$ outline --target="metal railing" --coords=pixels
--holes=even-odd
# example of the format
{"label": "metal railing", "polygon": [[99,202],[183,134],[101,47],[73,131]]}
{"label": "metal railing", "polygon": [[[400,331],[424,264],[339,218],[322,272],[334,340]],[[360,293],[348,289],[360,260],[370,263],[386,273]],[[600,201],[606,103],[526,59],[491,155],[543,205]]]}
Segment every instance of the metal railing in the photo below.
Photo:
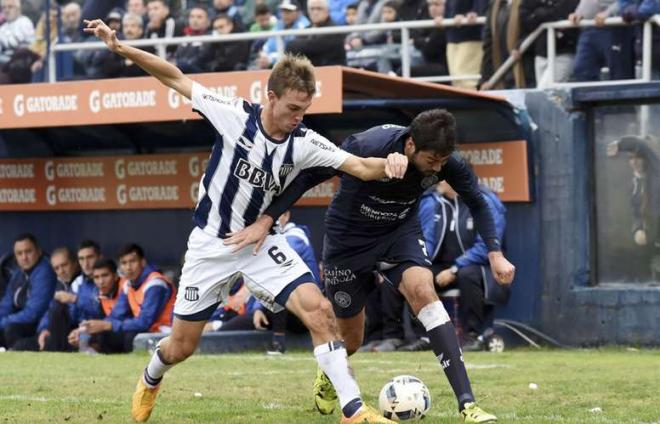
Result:
{"label": "metal railing", "polygon": [[[434,21],[430,19],[426,20],[330,27],[297,29],[252,33],[237,33],[220,36],[210,35],[160,38],[133,40],[122,40],[122,43],[136,47],[154,47],[161,57],[165,57],[165,47],[171,45],[179,45],[198,42],[205,43],[216,43],[265,39],[276,36],[278,51],[281,55],[284,51],[284,37],[291,36],[298,36],[359,33],[371,31],[380,31],[401,30],[401,36],[400,49],[402,77],[410,78],[411,58],[410,52],[412,41],[410,35],[410,30],[439,27]],[[60,52],[103,49],[107,48],[105,44],[99,41],[97,42],[67,43],[54,43],[48,53],[48,82],[57,82],[56,69],[56,53]],[[453,19],[446,19],[442,21],[441,27],[452,27],[476,25],[484,25],[486,17],[478,17],[474,23],[463,22],[457,25]],[[462,79],[479,79],[478,75],[473,76],[451,77],[444,76],[440,77],[423,78],[426,80],[440,81],[448,81]]]}
{"label": "metal railing", "polygon": [[508,57],[502,65],[495,72],[487,82],[492,86],[496,85],[511,69],[522,56],[534,43],[543,31],[546,31],[548,68],[550,73],[550,82],[548,88],[554,88],[578,85],[582,86],[615,84],[639,82],[647,82],[651,80],[652,68],[651,58],[652,52],[652,25],[660,25],[660,15],[656,15],[643,23],[642,49],[642,71],[641,78],[613,81],[579,82],[555,82],[555,69],[556,45],[555,30],[560,29],[595,27],[623,26],[636,25],[627,23],[620,17],[607,18],[604,26],[598,26],[594,20],[582,20],[576,25],[567,20],[547,23],[543,24],[524,39],[520,45],[517,55]]}

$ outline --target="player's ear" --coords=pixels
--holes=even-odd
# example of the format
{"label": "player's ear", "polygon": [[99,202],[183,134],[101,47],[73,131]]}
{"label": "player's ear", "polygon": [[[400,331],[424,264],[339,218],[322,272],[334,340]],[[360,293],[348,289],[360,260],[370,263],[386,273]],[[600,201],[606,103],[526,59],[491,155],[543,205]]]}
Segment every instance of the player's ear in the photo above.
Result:
{"label": "player's ear", "polygon": [[277,96],[273,90],[268,90],[267,92],[267,96],[269,103],[273,103],[277,98]]}

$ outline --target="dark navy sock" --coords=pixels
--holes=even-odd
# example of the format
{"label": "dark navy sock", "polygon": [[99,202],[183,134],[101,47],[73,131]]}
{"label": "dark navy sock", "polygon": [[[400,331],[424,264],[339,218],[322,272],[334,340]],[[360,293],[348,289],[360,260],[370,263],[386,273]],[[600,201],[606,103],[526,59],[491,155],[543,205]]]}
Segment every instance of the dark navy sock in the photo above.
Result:
{"label": "dark navy sock", "polygon": [[427,332],[432,349],[445,373],[454,392],[459,405],[459,411],[462,411],[466,402],[474,402],[474,398],[465,366],[453,325],[450,322],[442,325],[438,326]]}
{"label": "dark navy sock", "polygon": [[352,400],[342,408],[343,415],[348,418],[352,416],[359,411],[363,404],[361,399],[360,398],[356,398]]}

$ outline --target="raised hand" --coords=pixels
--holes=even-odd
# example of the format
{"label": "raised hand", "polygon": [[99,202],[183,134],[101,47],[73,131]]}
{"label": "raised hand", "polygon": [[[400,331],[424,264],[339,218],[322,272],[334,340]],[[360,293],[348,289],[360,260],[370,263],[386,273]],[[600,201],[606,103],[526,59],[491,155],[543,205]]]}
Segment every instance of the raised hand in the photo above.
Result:
{"label": "raised hand", "polygon": [[116,34],[116,31],[107,26],[101,19],[97,19],[93,20],[85,20],[84,23],[86,26],[83,30],[85,33],[94,35],[106,44],[111,51],[116,52],[119,46],[119,41]]}

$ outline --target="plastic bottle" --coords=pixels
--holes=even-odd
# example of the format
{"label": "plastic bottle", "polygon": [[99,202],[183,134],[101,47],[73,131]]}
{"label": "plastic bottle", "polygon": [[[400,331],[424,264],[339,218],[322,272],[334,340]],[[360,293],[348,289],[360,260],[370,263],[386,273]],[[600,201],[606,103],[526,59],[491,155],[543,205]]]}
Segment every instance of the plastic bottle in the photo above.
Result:
{"label": "plastic bottle", "polygon": [[91,349],[89,345],[90,336],[89,334],[85,329],[81,328],[79,332],[79,352],[84,353],[89,353]]}

